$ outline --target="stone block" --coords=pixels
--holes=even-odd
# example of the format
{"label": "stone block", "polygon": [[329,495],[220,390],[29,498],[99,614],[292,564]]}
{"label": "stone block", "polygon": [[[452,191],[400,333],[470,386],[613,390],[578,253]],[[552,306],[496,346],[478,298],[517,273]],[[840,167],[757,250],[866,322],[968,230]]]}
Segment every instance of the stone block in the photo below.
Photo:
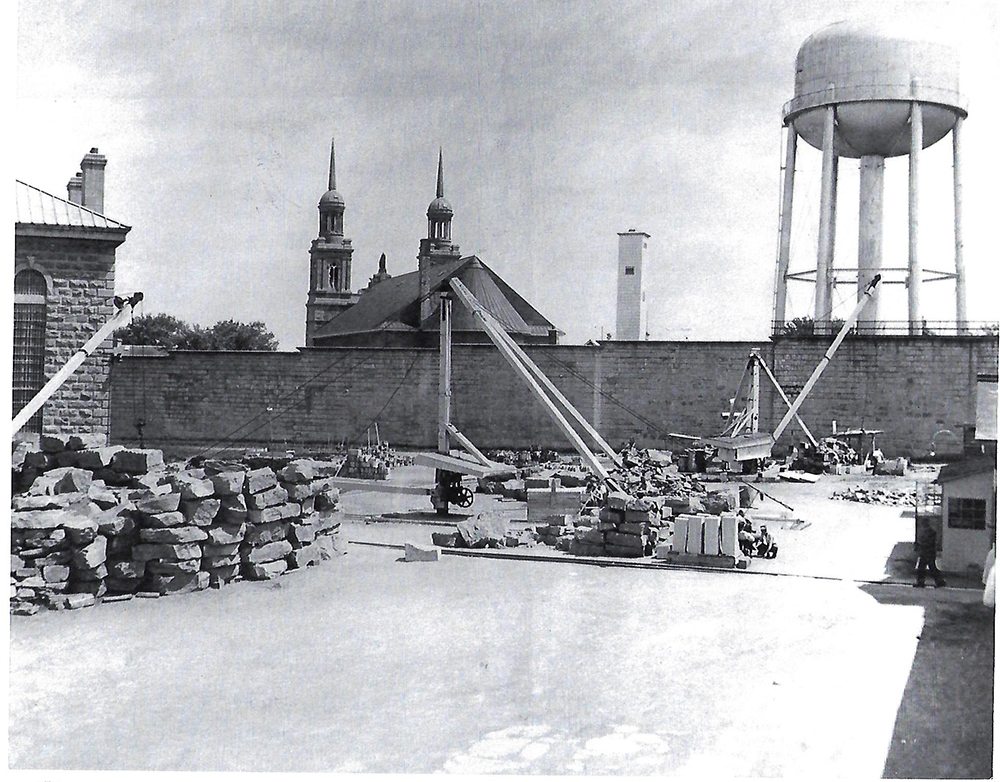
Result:
{"label": "stone block", "polygon": [[331,513],[322,515],[310,522],[315,526],[317,535],[338,530],[340,526],[340,517]]}
{"label": "stone block", "polygon": [[253,547],[257,547],[281,540],[286,540],[290,524],[286,521],[278,520],[279,521],[268,522],[258,525],[249,527],[244,537],[244,543],[249,546]]}
{"label": "stone block", "polygon": [[107,538],[99,535],[93,542],[79,549],[74,553],[71,561],[74,569],[81,569],[96,568],[104,563],[106,559],[107,545]]}
{"label": "stone block", "polygon": [[40,438],[39,444],[42,451],[48,454],[53,454],[67,450],[67,437],[56,435],[43,434]]}
{"label": "stone block", "polygon": [[244,539],[247,531],[247,526],[244,524],[218,524],[206,528],[207,541],[206,545],[224,545],[238,543]]}
{"label": "stone block", "polygon": [[203,545],[203,557],[220,556],[229,556],[239,554],[240,543],[235,543],[224,544],[220,545],[208,544]]}
{"label": "stone block", "polygon": [[605,535],[600,529],[594,528],[580,528],[575,531],[574,535],[575,539],[591,544],[596,544],[603,545],[605,541]]}
{"label": "stone block", "polygon": [[174,544],[159,544],[146,543],[134,545],[133,550],[133,560],[173,560],[200,559],[202,553],[201,546],[196,543]]}
{"label": "stone block", "polygon": [[65,565],[49,565],[41,568],[42,577],[44,581],[49,583],[54,582],[59,582],[68,581],[70,574],[70,568]]}
{"label": "stone block", "polygon": [[186,573],[174,575],[157,574],[150,577],[149,584],[152,590],[162,595],[171,594],[179,594],[202,590],[209,586],[209,573],[202,571],[194,573]]}
{"label": "stone block", "polygon": [[616,525],[624,522],[625,511],[605,506],[600,509],[598,517],[601,522],[610,523]]}
{"label": "stone block", "polygon": [[605,545],[605,552],[607,556],[622,558],[641,558],[644,554],[643,548],[625,547],[620,547],[609,544]]}
{"label": "stone block", "polygon": [[440,560],[441,551],[439,547],[419,544],[414,544],[408,542],[404,544],[404,560],[407,562],[435,562]]}
{"label": "stone block", "polygon": [[151,560],[146,563],[146,572],[159,575],[173,575],[187,573],[193,573],[201,570],[201,559],[188,559],[184,560]]}
{"label": "stone block", "polygon": [[30,495],[16,495],[12,497],[12,507],[14,511],[62,509],[78,504],[89,502],[89,497],[87,493],[80,492],[76,493],[68,493],[57,495],[52,494]]}
{"label": "stone block", "polygon": [[146,528],[139,531],[140,540],[144,543],[190,543],[206,540],[208,536],[204,530],[196,526],[183,526],[181,527],[153,528]]}
{"label": "stone block", "polygon": [[221,507],[221,500],[214,498],[202,498],[204,499],[183,500],[180,504],[180,509],[190,524],[203,527],[211,524],[217,517]]}
{"label": "stone block", "polygon": [[180,493],[181,501],[200,500],[211,497],[214,493],[214,485],[212,480],[205,478],[200,478],[185,472],[169,475],[167,480],[176,492]]}
{"label": "stone block", "polygon": [[40,607],[36,604],[29,602],[11,602],[11,613],[20,616],[30,616],[40,612]]}
{"label": "stone block", "polygon": [[298,484],[308,483],[316,477],[316,470],[313,460],[309,459],[298,459],[292,461],[279,472],[279,476],[283,482]]}
{"label": "stone block", "polygon": [[653,517],[654,511],[646,510],[638,510],[626,509],[624,516],[625,516],[624,521],[627,523],[648,523],[651,519]]}
{"label": "stone block", "polygon": [[94,481],[89,488],[87,492],[88,499],[103,510],[107,510],[119,506],[120,502],[118,495],[107,487],[102,481]]}
{"label": "stone block", "polygon": [[295,547],[301,547],[309,544],[315,540],[316,534],[316,527],[311,524],[291,524],[288,529],[288,539]]}
{"label": "stone block", "polygon": [[718,516],[707,516],[704,520],[703,545],[702,548],[704,554],[710,556],[717,556],[721,554],[720,545],[720,520]]}
{"label": "stone block", "polygon": [[455,548],[458,544],[458,532],[432,532],[431,534],[432,542],[435,546],[449,548]]}
{"label": "stone block", "polygon": [[134,520],[128,515],[127,506],[122,505],[117,508],[105,512],[95,518],[100,534],[110,537],[123,536],[129,536],[134,530],[136,525]]}
{"label": "stone block", "polygon": [[672,546],[670,542],[658,542],[655,547],[654,558],[663,560],[668,559],[672,551]]}
{"label": "stone block", "polygon": [[316,564],[321,560],[321,553],[318,546],[311,544],[295,550],[286,556],[286,561],[290,569],[299,569]]}
{"label": "stone block", "polygon": [[89,581],[101,580],[107,577],[109,573],[105,562],[93,567],[77,567],[74,565],[72,571],[74,580]]}
{"label": "stone block", "polygon": [[738,542],[738,516],[734,513],[723,513],[720,518],[720,552],[722,556],[738,557],[740,553]]}
{"label": "stone block", "polygon": [[92,579],[70,582],[68,592],[76,594],[86,594],[95,597],[100,597],[107,593],[107,586],[104,578]]}
{"label": "stone block", "polygon": [[214,474],[209,476],[214,488],[214,494],[219,497],[229,497],[241,494],[246,477],[245,472],[239,471],[227,471]]}
{"label": "stone block", "polygon": [[150,491],[143,496],[132,497],[136,510],[144,514],[152,515],[164,513],[169,513],[179,511],[181,496],[179,492],[159,493],[154,493]]}
{"label": "stone block", "polygon": [[244,495],[239,494],[221,498],[221,508],[235,513],[241,513],[245,515],[249,509]]}
{"label": "stone block", "polygon": [[614,546],[620,548],[634,548],[643,549],[647,541],[646,537],[641,535],[635,535],[612,531],[605,533],[605,541],[608,546]]}
{"label": "stone block", "polygon": [[201,561],[201,570],[211,571],[214,568],[236,566],[240,565],[240,558],[238,554],[233,554],[229,555],[215,555],[203,557]]}
{"label": "stone block", "polygon": [[107,445],[107,437],[102,434],[95,434],[88,433],[84,434],[75,434],[68,437],[66,441],[66,446],[69,450],[78,451],[85,449],[94,449],[101,448]]}
{"label": "stone block", "polygon": [[257,547],[248,546],[244,544],[240,550],[242,560],[246,563],[261,563],[274,561],[283,558],[293,550],[291,544],[284,540],[280,540]]}
{"label": "stone block", "polygon": [[251,494],[246,497],[247,503],[250,510],[262,510],[269,507],[284,504],[288,499],[288,492],[280,486],[276,485],[258,493]]}
{"label": "stone block", "polygon": [[265,580],[277,577],[287,571],[288,567],[288,563],[283,559],[273,561],[260,563],[244,562],[241,567],[244,577],[254,580]]}
{"label": "stone block", "polygon": [[69,548],[61,550],[48,552],[45,556],[35,558],[32,562],[35,567],[43,567],[49,565],[64,565],[71,561],[73,553]]}
{"label": "stone block", "polygon": [[310,484],[306,483],[290,483],[282,481],[279,485],[287,492],[288,499],[300,503],[306,499],[314,497],[314,492],[312,492]]}
{"label": "stone block", "polygon": [[[160,467],[155,472],[139,475],[131,479],[135,486],[141,489],[145,489],[155,494],[164,494],[173,492],[173,489],[167,481],[167,475]],[[120,476],[128,474],[119,472]]]}
{"label": "stone block", "polygon": [[617,530],[622,533],[633,535],[641,535],[648,534],[650,528],[649,524],[645,522],[639,523],[624,522],[618,525]]}
{"label": "stone block", "polygon": [[569,545],[569,553],[578,556],[602,556],[605,552],[605,547],[604,543],[591,542],[579,539],[573,539]]}
{"label": "stone block", "polygon": [[463,521],[457,525],[457,529],[461,546],[468,548],[483,548],[488,546],[501,547],[509,526],[507,520],[497,515],[480,514],[474,518]]}
{"label": "stone block", "polygon": [[244,488],[247,493],[256,494],[267,490],[275,486],[277,482],[277,476],[271,468],[267,467],[251,470],[246,474]]}
{"label": "stone block", "polygon": [[164,464],[163,454],[161,450],[155,449],[124,449],[113,456],[111,466],[118,471],[133,474],[147,473]]}
{"label": "stone block", "polygon": [[674,522],[671,546],[671,552],[679,554],[686,553],[688,534],[688,521],[691,517],[685,513],[674,518]]}
{"label": "stone block", "polygon": [[65,451],[51,455],[51,463],[56,467],[76,467],[78,462],[77,452],[73,451]]}
{"label": "stone block", "polygon": [[76,463],[78,467],[90,470],[98,470],[110,467],[116,454],[125,449],[123,446],[118,445],[79,451],[76,455]]}
{"label": "stone block", "polygon": [[241,568],[239,564],[224,566],[210,568],[206,571],[210,577],[210,584],[217,586],[230,582],[239,577]]}
{"label": "stone block", "polygon": [[11,562],[10,568],[10,572],[12,573],[21,568],[24,567],[24,560],[20,557],[14,554],[11,554],[10,562]]}
{"label": "stone block", "polygon": [[96,596],[88,593],[73,593],[75,594],[54,595],[49,598],[49,606],[56,610],[74,610],[92,606],[96,604]]}
{"label": "stone block", "polygon": [[605,503],[605,507],[623,511],[627,510],[626,509],[631,496],[623,492],[609,492]]}
{"label": "stone block", "polygon": [[280,520],[299,517],[301,513],[301,506],[297,503],[283,503],[285,504],[268,507],[261,510],[251,510],[248,515],[248,520],[251,525],[260,525]]}
{"label": "stone block", "polygon": [[218,524],[231,526],[244,524],[249,519],[249,513],[245,511],[235,511],[222,507],[214,520],[214,524]]}
{"label": "stone block", "polygon": [[704,524],[704,516],[689,516],[687,528],[687,540],[686,553],[693,554],[703,554]]}
{"label": "stone block", "polygon": [[51,456],[45,452],[39,451],[30,451],[24,455],[23,468],[32,468],[44,471],[48,469],[51,465]]}
{"label": "stone block", "polygon": [[159,528],[172,527],[189,526],[189,522],[181,511],[175,511],[173,512],[159,513],[142,516],[142,526]]}

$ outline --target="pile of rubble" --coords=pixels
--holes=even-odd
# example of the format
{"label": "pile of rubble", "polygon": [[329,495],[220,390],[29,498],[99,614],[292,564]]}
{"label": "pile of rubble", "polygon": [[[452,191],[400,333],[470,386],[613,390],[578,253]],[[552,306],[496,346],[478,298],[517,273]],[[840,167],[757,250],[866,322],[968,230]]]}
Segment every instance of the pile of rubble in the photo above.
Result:
{"label": "pile of rubble", "polygon": [[[26,492],[12,496],[11,533],[11,609],[18,614],[33,614],[43,605],[53,608],[72,608],[95,604],[96,598],[124,599],[133,595],[154,596],[192,591],[244,578],[266,579],[328,559],[344,551],[339,541],[339,517],[332,513],[339,503],[339,491],[330,484],[338,465],[304,459],[292,461],[277,473],[269,467],[254,469],[236,462],[206,461],[200,469],[164,464],[162,452],[152,449],[86,448],[84,439],[42,437],[42,451],[24,451],[15,461],[14,486],[29,484]],[[100,463],[104,465],[91,470],[78,465]]]}
{"label": "pile of rubble", "polygon": [[819,444],[818,452],[823,459],[825,464],[845,465],[861,464],[861,457],[855,449],[842,440],[835,437],[825,437]]}
{"label": "pile of rubble", "polygon": [[833,492],[831,497],[835,499],[870,504],[877,504],[895,506],[913,506],[915,501],[915,490],[908,490],[873,488],[867,488],[856,486]]}
{"label": "pile of rubble", "polygon": [[492,461],[518,467],[524,467],[545,465],[558,461],[560,455],[555,451],[548,449],[535,448],[517,451],[498,449],[486,451],[484,455]]}

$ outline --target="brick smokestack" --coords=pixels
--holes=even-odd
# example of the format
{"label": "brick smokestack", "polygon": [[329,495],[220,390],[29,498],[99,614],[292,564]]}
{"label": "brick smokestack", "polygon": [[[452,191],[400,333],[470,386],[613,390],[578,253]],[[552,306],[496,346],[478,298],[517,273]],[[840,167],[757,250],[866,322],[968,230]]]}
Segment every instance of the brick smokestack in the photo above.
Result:
{"label": "brick smokestack", "polygon": [[82,205],[83,201],[83,193],[82,172],[77,172],[67,183],[68,200],[73,203]]}
{"label": "brick smokestack", "polygon": [[96,147],[86,154],[81,162],[82,178],[82,205],[95,212],[103,214],[104,208],[104,170],[108,161],[104,155],[100,155]]}

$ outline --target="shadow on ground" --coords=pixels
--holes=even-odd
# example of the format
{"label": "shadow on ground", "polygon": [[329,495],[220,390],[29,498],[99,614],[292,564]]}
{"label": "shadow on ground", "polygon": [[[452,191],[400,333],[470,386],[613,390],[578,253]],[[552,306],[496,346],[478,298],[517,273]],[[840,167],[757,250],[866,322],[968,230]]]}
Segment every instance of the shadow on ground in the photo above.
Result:
{"label": "shadow on ground", "polygon": [[981,604],[981,593],[973,591],[964,595],[953,590],[907,590],[897,586],[867,584],[859,588],[884,604],[923,606],[924,623],[894,725],[893,734],[883,770],[883,778],[991,778],[993,749],[994,610]]}

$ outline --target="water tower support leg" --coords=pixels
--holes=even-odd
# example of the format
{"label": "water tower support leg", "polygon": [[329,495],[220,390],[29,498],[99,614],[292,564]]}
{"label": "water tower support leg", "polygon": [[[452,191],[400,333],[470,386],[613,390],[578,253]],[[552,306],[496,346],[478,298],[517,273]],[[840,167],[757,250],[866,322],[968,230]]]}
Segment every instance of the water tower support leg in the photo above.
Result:
{"label": "water tower support leg", "polygon": [[775,287],[775,302],[773,318],[775,328],[780,328],[786,320],[787,275],[790,258],[790,249],[797,136],[794,125],[788,124],[787,131],[782,193],[778,260]]}
{"label": "water tower support leg", "polygon": [[830,263],[833,247],[832,221],[833,215],[833,202],[835,195],[834,179],[836,174],[834,148],[834,106],[827,106],[824,124],[822,173],[816,284],[814,320],[818,330],[820,322],[829,320],[829,301],[827,295],[829,291]]}
{"label": "water tower support leg", "polygon": [[911,335],[921,333],[920,314],[920,289],[922,273],[918,250],[919,236],[919,178],[920,160],[923,144],[922,108],[919,102],[913,101],[911,111],[911,139],[909,163],[909,254],[908,277],[908,316]]}
{"label": "water tower support leg", "polygon": [[954,220],[956,291],[956,317],[958,333],[962,334],[967,333],[967,318],[962,216],[963,215],[961,165],[961,128],[963,121],[959,116],[953,129],[954,199]]}
{"label": "water tower support leg", "polygon": [[[884,159],[881,155],[871,155],[860,158],[860,197],[857,296],[861,298],[875,274],[880,272],[883,252]],[[875,329],[878,319],[878,299],[876,294],[858,323],[859,329],[865,331]]]}

